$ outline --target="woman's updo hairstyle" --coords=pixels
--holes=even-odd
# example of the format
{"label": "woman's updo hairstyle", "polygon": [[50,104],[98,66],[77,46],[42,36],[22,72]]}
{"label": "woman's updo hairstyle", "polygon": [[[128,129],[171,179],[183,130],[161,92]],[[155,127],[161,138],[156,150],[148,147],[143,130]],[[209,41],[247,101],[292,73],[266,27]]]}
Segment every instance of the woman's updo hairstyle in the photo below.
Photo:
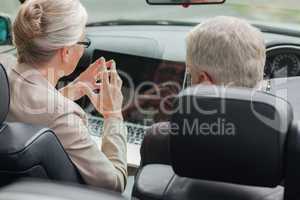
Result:
{"label": "woman's updo hairstyle", "polygon": [[54,56],[58,49],[76,44],[80,39],[83,33],[85,25],[87,21],[87,13],[85,9],[79,1],[80,0],[26,0],[24,4],[20,8],[13,25],[13,42],[17,49],[18,59],[18,63],[37,64],[47,62]]}

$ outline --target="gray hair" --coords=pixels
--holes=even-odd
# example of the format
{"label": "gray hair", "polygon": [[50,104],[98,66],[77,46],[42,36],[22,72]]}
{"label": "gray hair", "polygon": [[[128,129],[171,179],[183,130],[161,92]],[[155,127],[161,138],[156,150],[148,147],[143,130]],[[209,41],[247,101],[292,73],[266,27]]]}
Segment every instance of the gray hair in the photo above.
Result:
{"label": "gray hair", "polygon": [[263,80],[264,68],[266,57],[266,50],[263,35],[260,31],[245,21],[235,18],[222,16],[220,17],[216,17],[206,21],[197,26],[188,34],[187,41],[187,65],[193,68],[196,72],[203,71],[207,72],[218,85],[228,85],[242,87],[255,87],[259,82]]}
{"label": "gray hair", "polygon": [[18,57],[18,62],[22,63],[23,62],[32,64],[35,63],[46,62],[50,60],[60,48],[73,45],[77,43],[82,35],[87,21],[87,13],[85,9],[82,5],[79,0],[27,0],[20,8],[13,26],[13,41],[17,49]]}

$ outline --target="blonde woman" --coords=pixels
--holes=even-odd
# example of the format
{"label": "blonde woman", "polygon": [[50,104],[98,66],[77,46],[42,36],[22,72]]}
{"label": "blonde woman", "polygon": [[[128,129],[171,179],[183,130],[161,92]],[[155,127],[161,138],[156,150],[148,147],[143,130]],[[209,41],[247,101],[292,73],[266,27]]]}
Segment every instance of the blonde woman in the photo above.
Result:
{"label": "blonde woman", "polygon": [[[121,109],[123,98],[121,91],[122,82],[116,71],[114,60],[107,62],[102,58],[95,62],[72,83],[58,91],[55,87],[59,79],[72,73],[89,42],[85,38],[85,25],[87,21],[87,12],[78,0],[27,0],[20,8],[13,26],[13,38],[17,51],[18,64],[9,72],[9,76],[11,87],[11,101],[9,117],[9,121],[14,121],[44,125],[53,129],[71,159],[79,171],[85,182],[90,185],[106,188],[122,192],[126,185],[127,175],[126,144],[127,132],[123,124]],[[95,107],[104,117],[104,130],[101,148],[99,143],[94,143],[88,133],[85,111],[72,101],[88,94],[88,96]],[[101,89],[99,94],[92,92],[96,89]],[[99,77],[101,84],[95,83]]]}

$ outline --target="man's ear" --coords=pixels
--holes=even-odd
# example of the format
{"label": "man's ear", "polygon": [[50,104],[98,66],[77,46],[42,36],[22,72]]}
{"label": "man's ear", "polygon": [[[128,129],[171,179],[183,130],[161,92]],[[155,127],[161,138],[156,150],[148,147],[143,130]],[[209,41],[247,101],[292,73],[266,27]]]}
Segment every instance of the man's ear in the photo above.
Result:
{"label": "man's ear", "polygon": [[198,81],[196,81],[200,84],[214,84],[214,82],[210,75],[206,72],[202,71],[203,72],[200,72],[198,76]]}

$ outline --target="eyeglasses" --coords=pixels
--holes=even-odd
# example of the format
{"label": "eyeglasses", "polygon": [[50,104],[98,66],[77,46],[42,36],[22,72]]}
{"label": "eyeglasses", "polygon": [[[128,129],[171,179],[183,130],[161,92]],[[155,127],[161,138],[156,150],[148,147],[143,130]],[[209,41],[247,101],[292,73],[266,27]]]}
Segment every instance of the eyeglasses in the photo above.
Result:
{"label": "eyeglasses", "polygon": [[86,38],[86,41],[81,41],[77,42],[78,45],[82,45],[86,48],[89,48],[91,44],[91,40],[88,38]]}
{"label": "eyeglasses", "polygon": [[192,86],[192,80],[191,75],[188,71],[186,67],[185,77],[184,78],[183,85],[183,89],[185,89],[191,86]]}

